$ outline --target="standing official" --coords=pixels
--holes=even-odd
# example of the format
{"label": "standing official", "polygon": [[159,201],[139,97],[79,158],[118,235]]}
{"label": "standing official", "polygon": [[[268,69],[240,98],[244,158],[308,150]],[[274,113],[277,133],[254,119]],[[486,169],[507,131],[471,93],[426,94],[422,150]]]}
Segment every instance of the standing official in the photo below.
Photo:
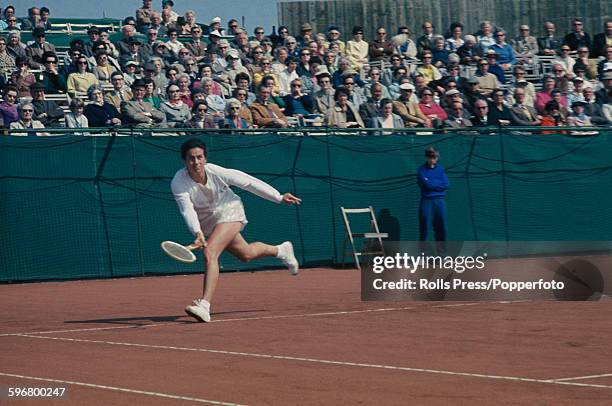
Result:
{"label": "standing official", "polygon": [[426,162],[418,169],[417,174],[418,183],[421,190],[421,199],[419,209],[420,241],[426,241],[427,239],[429,230],[433,227],[436,241],[446,241],[446,224],[447,212],[444,198],[445,194],[449,187],[449,182],[443,167],[437,163],[439,158],[439,153],[434,147],[428,147],[425,151]]}

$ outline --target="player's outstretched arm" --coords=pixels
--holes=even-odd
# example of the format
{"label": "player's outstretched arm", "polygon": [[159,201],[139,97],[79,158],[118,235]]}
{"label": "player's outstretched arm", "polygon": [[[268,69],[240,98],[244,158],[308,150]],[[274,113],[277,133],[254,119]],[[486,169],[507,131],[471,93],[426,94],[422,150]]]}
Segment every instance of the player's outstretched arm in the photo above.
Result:
{"label": "player's outstretched arm", "polygon": [[282,195],[282,199],[281,202],[287,204],[297,204],[297,205],[301,204],[301,199],[295,196],[290,193],[286,193]]}

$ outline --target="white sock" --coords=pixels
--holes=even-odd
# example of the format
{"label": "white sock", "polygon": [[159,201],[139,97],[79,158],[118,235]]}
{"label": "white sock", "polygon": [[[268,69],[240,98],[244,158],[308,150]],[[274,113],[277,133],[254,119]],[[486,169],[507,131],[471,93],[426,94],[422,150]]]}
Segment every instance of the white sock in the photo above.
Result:
{"label": "white sock", "polygon": [[207,301],[203,299],[200,300],[200,305],[205,308],[208,309],[210,309],[210,303]]}
{"label": "white sock", "polygon": [[278,250],[276,257],[280,259],[283,259],[285,256],[285,250],[283,244],[285,243],[276,246]]}

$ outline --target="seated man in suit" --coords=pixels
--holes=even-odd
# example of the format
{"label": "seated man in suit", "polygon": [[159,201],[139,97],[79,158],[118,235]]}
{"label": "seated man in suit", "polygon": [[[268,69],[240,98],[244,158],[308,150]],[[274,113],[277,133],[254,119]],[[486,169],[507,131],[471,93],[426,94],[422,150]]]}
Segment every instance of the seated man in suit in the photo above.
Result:
{"label": "seated man in suit", "polygon": [[112,105],[120,112],[122,102],[131,100],[133,97],[131,90],[125,85],[124,74],[120,71],[115,71],[111,76],[111,82],[113,86],[113,90],[105,95],[104,100]]}
{"label": "seated man in suit", "polygon": [[45,100],[45,87],[42,83],[38,82],[30,86],[30,91],[33,99],[32,104],[34,108],[34,114],[33,119],[41,122],[46,127],[59,127],[60,125],[59,120],[64,117],[64,112],[55,101]]}
{"label": "seated man in suit", "polygon": [[37,27],[33,30],[32,35],[34,38],[34,42],[26,48],[26,54],[28,61],[30,67],[34,69],[39,69],[44,67],[44,62],[43,55],[47,52],[55,53],[55,49],[54,45],[49,43],[50,42],[45,41],[45,29],[41,27]]}
{"label": "seated man in suit", "polygon": [[146,102],[143,99],[146,92],[146,85],[143,79],[138,79],[133,82],[131,87],[133,95],[133,100],[129,101],[125,101],[121,103],[121,111],[123,123],[140,127],[159,127],[164,126],[165,118],[165,114],[155,108],[152,103]]}
{"label": "seated man in suit", "polygon": [[412,98],[415,88],[411,83],[402,83],[400,86],[400,96],[397,100],[393,102],[393,112],[398,115],[403,119],[405,127],[431,127],[431,120],[423,114],[419,107],[417,102],[413,101]]}
{"label": "seated man in suit", "polygon": [[271,92],[270,88],[264,84],[261,84],[258,89],[258,95],[257,99],[250,107],[253,118],[254,124],[261,128],[269,127],[280,128],[285,128],[289,127],[287,119],[280,109],[276,104],[270,102],[269,100]]}
{"label": "seated man in suit", "polygon": [[510,110],[513,120],[513,125],[526,126],[538,126],[541,124],[537,111],[532,107],[525,104],[526,94],[525,88],[521,87],[517,87],[514,92],[515,103]]}
{"label": "seated man in suit", "polygon": [[488,118],[489,108],[487,101],[483,99],[478,99],[474,104],[474,114],[470,120],[473,126],[478,127],[483,127],[492,126]]}
{"label": "seated man in suit", "polygon": [[383,86],[379,83],[374,83],[371,88],[372,96],[364,103],[359,106],[359,112],[364,123],[369,123],[372,119],[381,115],[382,111],[383,90]]}

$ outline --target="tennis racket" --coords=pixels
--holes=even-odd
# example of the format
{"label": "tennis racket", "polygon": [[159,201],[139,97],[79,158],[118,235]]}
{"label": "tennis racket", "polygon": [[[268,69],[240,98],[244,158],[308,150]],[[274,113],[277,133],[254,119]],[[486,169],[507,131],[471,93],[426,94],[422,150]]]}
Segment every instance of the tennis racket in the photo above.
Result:
{"label": "tennis racket", "polygon": [[191,245],[185,246],[175,242],[171,241],[164,241],[160,244],[162,249],[167,255],[176,260],[183,263],[192,263],[196,261],[197,257],[192,251],[199,248]]}

